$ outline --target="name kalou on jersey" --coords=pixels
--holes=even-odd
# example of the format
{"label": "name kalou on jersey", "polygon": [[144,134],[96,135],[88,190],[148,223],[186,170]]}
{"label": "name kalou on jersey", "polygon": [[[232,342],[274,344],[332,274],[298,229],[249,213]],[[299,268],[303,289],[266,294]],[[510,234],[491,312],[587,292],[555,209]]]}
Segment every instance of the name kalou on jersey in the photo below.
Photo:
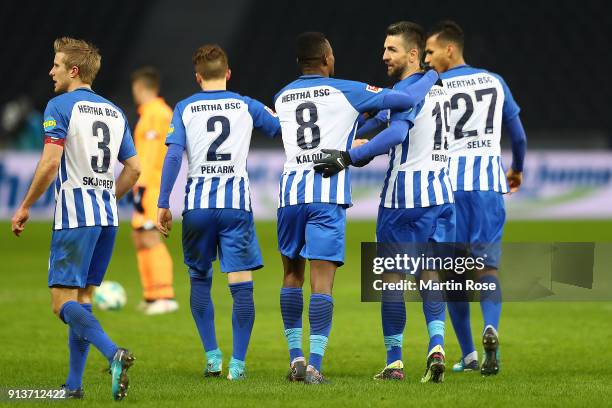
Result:
{"label": "name kalou on jersey", "polygon": [[280,120],[286,159],[280,181],[279,196],[278,207],[318,202],[351,206],[350,170],[346,169],[331,177],[325,178],[314,170],[314,161],[324,156],[322,149],[349,150],[355,134],[359,112],[382,110],[384,96],[390,90],[374,87],[363,83],[313,75],[304,75],[282,89],[275,97],[275,108]]}

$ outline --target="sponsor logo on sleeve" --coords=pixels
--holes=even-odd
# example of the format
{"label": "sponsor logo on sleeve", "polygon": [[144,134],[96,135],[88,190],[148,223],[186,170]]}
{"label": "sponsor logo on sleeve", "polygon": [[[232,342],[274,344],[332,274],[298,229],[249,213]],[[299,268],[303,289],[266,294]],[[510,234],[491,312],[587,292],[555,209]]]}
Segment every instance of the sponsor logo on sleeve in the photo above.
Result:
{"label": "sponsor logo on sleeve", "polygon": [[382,88],[376,87],[377,86],[367,85],[366,88],[367,91],[374,93],[378,93],[382,91]]}
{"label": "sponsor logo on sleeve", "polygon": [[54,118],[51,116],[44,118],[43,126],[45,131],[49,131],[54,129],[57,125],[55,118]]}
{"label": "sponsor logo on sleeve", "polygon": [[167,136],[167,137],[171,136],[174,132],[174,125],[172,124],[171,123],[168,131]]}

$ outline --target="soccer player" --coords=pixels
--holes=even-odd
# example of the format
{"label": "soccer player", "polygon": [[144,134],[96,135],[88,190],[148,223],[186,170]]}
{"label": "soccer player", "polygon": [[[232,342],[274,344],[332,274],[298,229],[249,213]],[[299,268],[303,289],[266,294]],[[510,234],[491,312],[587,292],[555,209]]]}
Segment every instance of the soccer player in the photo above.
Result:
{"label": "soccer player", "polygon": [[[499,75],[467,65],[463,57],[464,43],[464,33],[459,25],[451,21],[443,21],[435,26],[427,37],[425,62],[438,71],[451,98],[450,123],[452,137],[450,144],[450,175],[455,197],[457,224],[457,243],[470,245],[472,256],[486,256],[485,269],[478,272],[480,282],[494,284],[495,290],[481,291],[480,300],[484,321],[482,340],[485,354],[481,370],[482,375],[496,375],[499,369],[498,352],[498,328],[501,311],[501,293],[497,272],[501,250],[500,246],[505,218],[505,211],[503,194],[517,191],[521,184],[526,142],[525,133],[519,117],[519,108],[505,82]],[[462,350],[462,360],[453,367],[453,371],[477,370],[479,365],[471,334],[469,302],[459,301],[460,295],[448,303],[449,313]],[[513,163],[505,175],[500,156],[500,140],[503,124],[512,141]]]}
{"label": "soccer player", "polygon": [[158,205],[158,228],[167,237],[172,225],[172,217],[169,207],[169,197],[181,165],[183,150],[188,154],[188,177],[185,192],[185,208],[183,214],[183,246],[184,260],[189,270],[191,286],[191,310],[206,353],[205,376],[220,376],[222,369],[222,354],[217,343],[214,325],[214,309],[211,297],[212,263],[219,252],[221,271],[226,273],[233,302],[232,324],[233,332],[233,350],[227,378],[231,380],[245,379],[245,358],[255,317],[252,272],[263,266],[253,219],[246,162],[252,131],[255,127],[271,138],[279,134],[280,124],[274,112],[256,100],[228,91],[226,87],[231,75],[226,54],[218,45],[204,45],[195,52],[193,59],[196,80],[202,90],[179,102],[175,108],[171,126],[166,141],[168,150],[163,167],[161,189]]}
{"label": "soccer player", "polygon": [[[425,243],[442,243],[455,242],[455,218],[452,191],[447,169],[447,140],[446,113],[450,103],[445,90],[436,83],[408,115],[391,116],[391,120],[405,120],[406,130],[397,144],[389,147],[389,166],[382,190],[376,230],[377,242],[382,244],[403,243],[413,243],[407,251],[412,252]],[[421,67],[421,61],[424,54],[425,35],[420,25],[411,22],[403,21],[389,25],[386,31],[383,60],[387,67],[387,74],[398,81],[393,88],[397,90],[405,90],[425,75]],[[387,352],[387,365],[374,379],[403,379],[402,347],[406,316],[404,299],[402,291],[385,291],[382,298],[381,311],[384,341]],[[445,302],[440,291],[422,289],[423,309],[430,339],[428,347],[426,370],[421,382],[443,382],[445,368],[444,351]],[[373,118],[368,120],[358,131],[358,136],[387,125],[389,115],[388,111],[381,111]],[[370,151],[373,141],[348,152],[358,160],[368,160],[373,157]],[[438,281],[437,272],[432,270],[409,271],[415,273],[418,281]],[[407,271],[385,273],[383,279],[387,282],[399,282]],[[377,142],[385,135],[381,134],[372,139]]]}
{"label": "soccer player", "polygon": [[[83,398],[82,378],[90,344],[94,345],[109,361],[112,378],[112,395],[115,400],[123,399],[127,395],[128,383],[127,371],[134,361],[132,353],[116,345],[108,336],[92,313],[91,300],[93,289],[101,284],[112,254],[118,223],[116,202],[132,188],[141,172],[126,118],[119,108],[92,90],[91,86],[100,67],[101,57],[96,47],[82,40],[64,37],[54,41],[55,58],[49,75],[53,78],[55,92],[61,94],[49,101],[44,114],[45,145],[31,185],[23,201],[12,219],[12,230],[18,237],[24,230],[31,207],[46,190],[54,179],[56,200],[47,283],[51,291],[53,312],[69,327],[68,343],[70,354],[69,373],[64,388],[69,398]],[[113,174],[118,160],[125,166],[116,180]]]}
{"label": "soccer player", "polygon": [[137,253],[137,258],[143,291],[143,301],[139,307],[147,316],[172,312],[178,310],[178,303],[174,299],[172,259],[156,228],[157,211],[162,167],[166,152],[165,139],[172,117],[172,110],[159,95],[160,83],[159,71],[151,67],[143,67],[132,74],[132,92],[140,117],[134,131],[134,139],[137,152],[142,164],[142,173],[134,189],[134,212],[132,220],[133,231],[132,236]]}
{"label": "soccer player", "polygon": [[[376,234],[378,243],[414,243],[417,247],[424,243],[447,243],[455,241],[455,219],[452,190],[447,169],[447,112],[450,102],[445,90],[440,85],[435,85],[411,113],[409,120],[410,129],[402,142],[391,149],[389,166],[381,194]],[[383,60],[387,67],[387,74],[399,81],[395,84],[394,89],[403,89],[416,81],[424,75],[421,65],[425,44],[425,34],[421,26],[412,22],[403,21],[389,25],[386,31]],[[387,365],[374,379],[403,379],[402,347],[406,316],[405,303],[400,293],[383,293],[381,310],[384,340],[387,351]],[[444,349],[445,303],[439,291],[422,289],[423,307],[429,338],[426,370],[421,382],[443,382],[445,367]],[[386,125],[387,114],[383,111],[365,124],[358,134],[368,131],[368,127]],[[439,279],[436,271],[422,270],[417,273],[418,281],[435,281]],[[401,274],[392,274],[386,277],[389,281],[399,281]]]}
{"label": "soccer player", "polygon": [[[335,60],[330,43],[322,33],[307,32],[298,36],[296,49],[298,66],[303,75],[283,88],[275,97],[275,105],[281,124],[283,142],[287,158],[280,183],[277,233],[284,271],[284,280],[280,295],[281,310],[290,356],[289,380],[317,384],[327,382],[321,374],[321,366],[331,328],[333,307],[332,288],[336,269],[343,264],[345,248],[345,210],[351,205],[350,174],[346,167],[352,164],[363,165],[360,161],[346,152],[352,143],[359,113],[384,109],[405,110],[417,104],[439,77],[431,71],[404,93],[374,87],[363,83],[330,78],[334,73]],[[310,354],[307,367],[302,348],[302,331],[303,287],[306,259],[310,260],[311,293],[309,310],[310,332]],[[394,120],[385,131],[391,139],[407,132],[407,123],[401,120]],[[315,171],[314,162],[327,154],[330,164],[320,164],[320,173]],[[372,150],[381,149],[380,154],[389,149],[377,142],[371,142]]]}

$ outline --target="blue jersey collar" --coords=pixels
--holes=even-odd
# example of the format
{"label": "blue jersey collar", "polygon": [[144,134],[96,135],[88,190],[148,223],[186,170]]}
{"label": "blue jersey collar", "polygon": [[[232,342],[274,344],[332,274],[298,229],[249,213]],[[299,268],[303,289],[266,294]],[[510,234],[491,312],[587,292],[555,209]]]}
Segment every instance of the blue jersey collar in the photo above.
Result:
{"label": "blue jersey collar", "polygon": [[317,74],[306,74],[308,75],[303,75],[298,78],[303,79],[308,79],[321,78],[325,78],[321,75]]}
{"label": "blue jersey collar", "polygon": [[467,68],[471,67],[470,66],[469,64],[461,64],[463,65],[459,65],[449,69],[445,72],[447,72],[458,69]]}
{"label": "blue jersey collar", "polygon": [[94,92],[91,88],[84,87],[80,87],[73,90],[74,91],[84,91],[88,92],[93,93],[95,94],[95,90]]}

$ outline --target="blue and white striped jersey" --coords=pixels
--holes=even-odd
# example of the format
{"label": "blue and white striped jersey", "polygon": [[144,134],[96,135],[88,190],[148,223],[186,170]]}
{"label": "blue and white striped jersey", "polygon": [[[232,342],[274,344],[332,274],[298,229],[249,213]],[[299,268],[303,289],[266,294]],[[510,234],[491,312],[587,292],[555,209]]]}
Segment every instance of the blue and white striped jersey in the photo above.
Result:
{"label": "blue and white striped jersey", "polygon": [[255,100],[229,91],[219,90],[217,91],[201,91],[177,103],[165,144],[178,144],[186,149],[188,160],[188,176],[185,192],[185,210],[208,208],[230,208],[251,211],[252,207],[246,165],[252,131],[254,127],[273,138],[281,129],[276,114],[269,108]]}
{"label": "blue and white striped jersey", "polygon": [[374,87],[363,83],[324,77],[317,75],[304,75],[282,89],[275,97],[275,108],[280,120],[283,142],[287,159],[280,182],[279,207],[315,202],[332,203],[351,206],[350,170],[346,169],[329,178],[323,178],[321,174],[314,171],[314,160],[323,156],[322,149],[348,150],[351,146],[357,126],[357,119],[360,112],[379,111],[383,106],[384,95],[390,90]]}
{"label": "blue and white striped jersey", "polygon": [[499,75],[466,65],[460,65],[441,74],[444,85],[451,99],[450,122],[452,139],[449,148],[449,171],[454,191],[494,191],[502,193],[509,192],[501,159],[500,141],[503,123],[515,118],[519,114],[520,110],[504,80]]}
{"label": "blue and white striped jersey", "polygon": [[[381,194],[381,206],[388,208],[411,208],[435,206],[454,202],[447,164],[448,158],[447,154],[449,131],[447,115],[450,109],[450,100],[444,88],[440,86],[434,85],[425,97],[410,113],[408,120],[411,125],[408,135],[404,141],[391,149],[389,153],[389,167],[386,175]],[[415,73],[394,85],[394,89],[402,90],[419,80],[424,73]],[[379,115],[388,115],[388,111],[382,111]]]}
{"label": "blue and white striped jersey", "polygon": [[55,185],[56,205],[54,215],[54,230],[90,226],[118,226],[118,220],[115,193],[115,179],[114,174],[117,161],[124,161],[136,154],[128,124],[124,114],[118,107],[88,88],[80,88],[55,97],[48,102],[44,115],[45,143],[61,144],[64,148]]}

